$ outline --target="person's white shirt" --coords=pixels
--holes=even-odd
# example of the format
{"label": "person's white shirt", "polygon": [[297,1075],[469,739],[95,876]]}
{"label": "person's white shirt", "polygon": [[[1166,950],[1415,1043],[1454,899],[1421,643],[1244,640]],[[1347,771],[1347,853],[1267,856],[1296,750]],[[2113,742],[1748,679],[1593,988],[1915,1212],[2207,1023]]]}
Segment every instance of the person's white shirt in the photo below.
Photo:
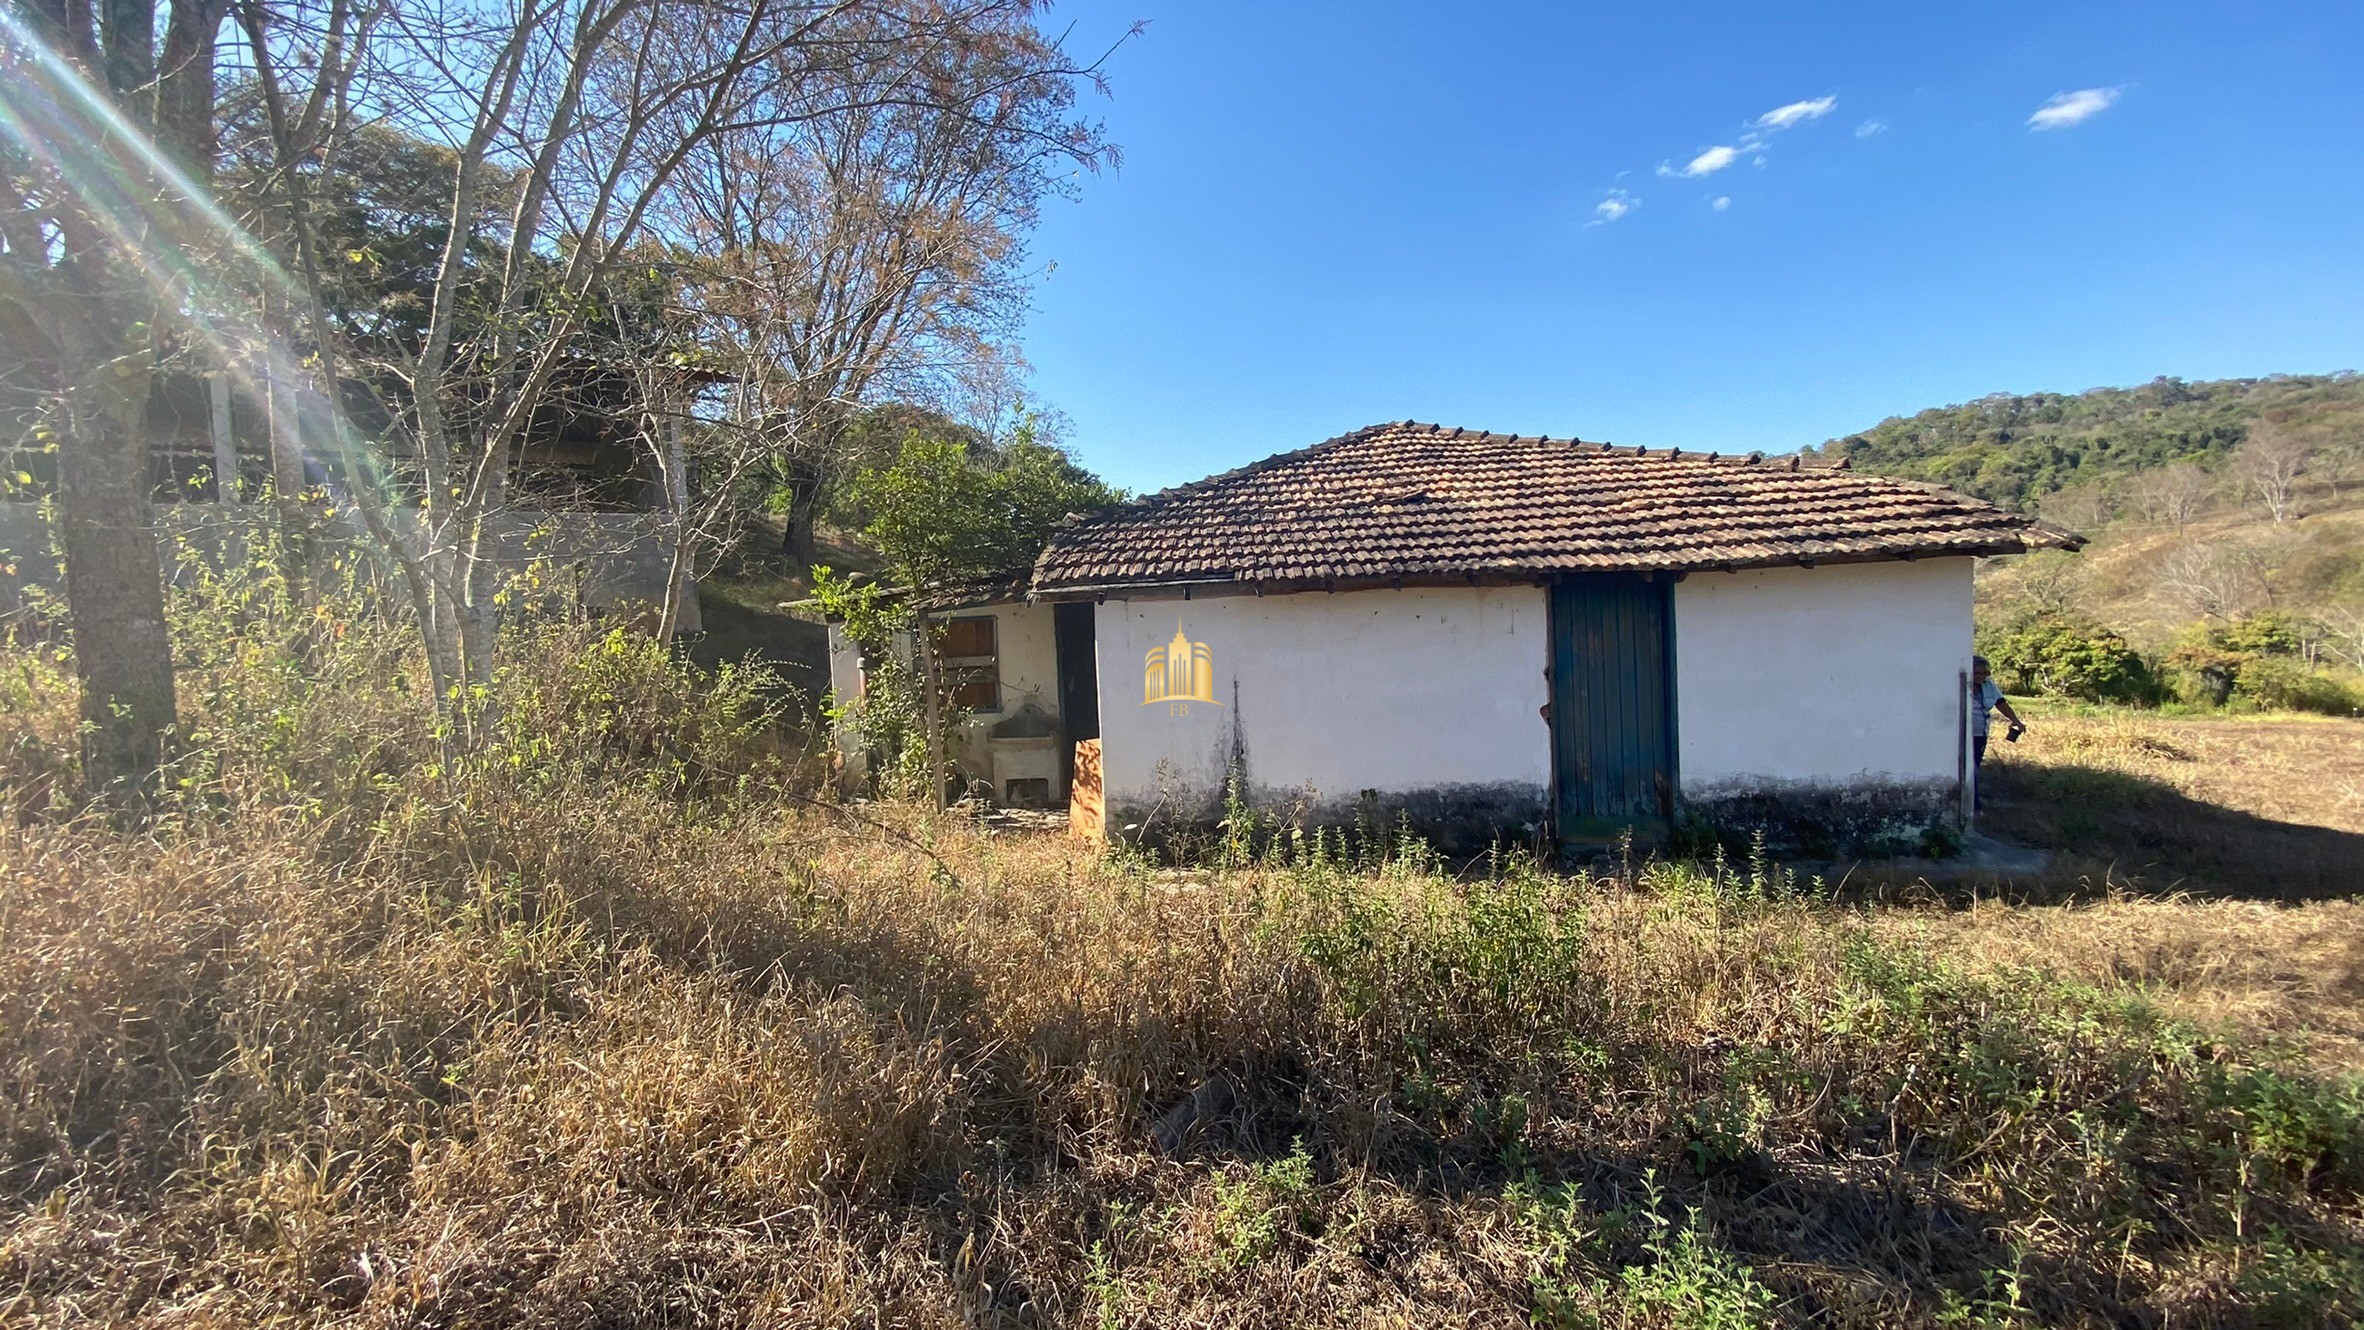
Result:
{"label": "person's white shirt", "polygon": [[2002,689],[1990,678],[1972,683],[1972,733],[1974,737],[1987,737],[1990,731],[1990,715],[2003,697]]}

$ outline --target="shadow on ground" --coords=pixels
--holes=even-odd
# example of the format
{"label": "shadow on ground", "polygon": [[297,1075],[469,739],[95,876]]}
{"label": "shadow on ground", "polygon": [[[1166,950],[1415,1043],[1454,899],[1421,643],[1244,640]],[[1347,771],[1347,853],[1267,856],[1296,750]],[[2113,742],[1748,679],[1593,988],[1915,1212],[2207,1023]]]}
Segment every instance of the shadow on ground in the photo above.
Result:
{"label": "shadow on ground", "polygon": [[2279,821],[2191,798],[2165,782],[2113,769],[2080,765],[1988,766],[1990,795],[1981,830],[2001,840],[2052,852],[2054,861],[2039,880],[2011,885],[2037,890],[2121,889],[2280,901],[2334,899],[2364,891],[2364,835],[2327,827]]}

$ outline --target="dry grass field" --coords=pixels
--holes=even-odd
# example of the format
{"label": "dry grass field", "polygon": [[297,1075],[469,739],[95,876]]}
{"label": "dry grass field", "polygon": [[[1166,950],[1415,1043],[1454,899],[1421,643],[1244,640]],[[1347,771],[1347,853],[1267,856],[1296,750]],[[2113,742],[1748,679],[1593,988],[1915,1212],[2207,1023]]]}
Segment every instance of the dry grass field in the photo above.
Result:
{"label": "dry grass field", "polygon": [[2364,1073],[2364,904],[2353,898],[2364,889],[2364,722],[2305,716],[2175,716],[2022,703],[2034,724],[2019,745],[1996,745],[1985,831],[2056,852],[2051,870],[2034,880],[2012,882],[1968,908],[1897,912],[1882,917],[1881,928],[1974,965],[2029,966],[2072,982],[2120,986],[2143,993],[2173,1014],[2256,1039],[2283,1042],[2330,1069]]}
{"label": "dry grass field", "polygon": [[2176,892],[2290,900],[2345,896],[2364,890],[2364,721],[2304,716],[2165,716],[2139,712],[2030,706],[2032,727],[2018,745],[1996,744],[1990,755],[1990,806],[1983,829],[2005,839],[2063,851],[2057,877],[2137,887],[2155,895]]}
{"label": "dry grass field", "polygon": [[2075,907],[1883,907],[1826,898],[1782,873],[1652,865],[1630,875],[1562,876],[1511,860],[1455,877],[1411,847],[1300,841],[1185,872],[898,807],[813,805],[762,718],[759,680],[700,680],[625,637],[552,627],[516,644],[495,742],[458,763],[433,742],[400,634],[247,600],[182,607],[184,710],[196,735],[163,816],[128,826],[65,805],[72,693],[54,648],[11,646],[0,670],[0,1322],[8,1325],[679,1326],[2352,1325],[2364,1312],[2364,1088],[2355,1067],[2354,907],[2112,899]]}

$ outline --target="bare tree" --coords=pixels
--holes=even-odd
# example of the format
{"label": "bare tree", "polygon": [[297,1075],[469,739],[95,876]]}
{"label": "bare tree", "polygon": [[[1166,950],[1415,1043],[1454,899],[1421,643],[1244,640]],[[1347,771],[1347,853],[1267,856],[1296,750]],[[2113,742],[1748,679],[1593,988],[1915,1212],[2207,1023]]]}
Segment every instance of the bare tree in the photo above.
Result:
{"label": "bare tree", "polygon": [[743,383],[732,383],[717,403],[714,391],[720,376],[685,373],[676,363],[649,357],[636,362],[642,415],[636,443],[661,489],[659,529],[669,560],[656,629],[659,638],[670,640],[680,628],[688,588],[707,573],[739,542],[754,508],[745,491],[764,470],[774,446],[761,420],[747,417],[742,408],[748,397]]}
{"label": "bare tree", "polygon": [[[266,179],[287,220],[301,341],[318,370],[314,396],[335,411],[354,382],[377,390],[394,435],[382,454],[338,419],[327,432],[361,518],[399,571],[425,638],[436,693],[465,743],[479,721],[470,711],[490,680],[501,573],[495,554],[523,435],[560,371],[600,352],[596,314],[630,276],[643,246],[695,239],[666,231],[667,207],[687,161],[765,157],[773,144],[825,134],[828,126],[911,109],[964,116],[993,103],[997,88],[946,85],[943,73],[971,57],[1030,42],[1029,76],[1056,82],[1079,74],[1033,32],[1031,0],[751,0],[730,8],[677,0],[512,0],[509,9],[455,11],[394,5],[336,27],[347,0],[333,0],[309,30],[290,27],[289,8],[238,0],[276,166]],[[359,342],[329,312],[326,256],[310,188],[354,140],[337,126],[364,118],[438,146],[446,162],[442,249],[422,278],[424,314],[412,334]],[[292,54],[318,49],[321,29],[367,57],[315,63],[316,82],[301,89],[279,73]],[[648,401],[643,416],[662,421],[675,408]]]}
{"label": "bare tree", "polygon": [[[885,373],[872,345],[949,347],[990,325],[993,281],[1013,276],[1018,234],[1042,188],[1023,177],[1027,161],[1097,160],[1096,132],[1061,115],[1069,81],[1086,74],[1035,29],[1036,0],[512,0],[455,8],[398,0],[228,0],[239,44],[213,49],[220,0],[192,0],[171,14],[160,80],[154,0],[31,0],[6,29],[10,147],[0,193],[0,312],[45,376],[40,389],[62,431],[60,499],[94,777],[152,770],[173,717],[170,663],[147,499],[142,433],[153,368],[180,326],[219,363],[257,355],[275,407],[284,388],[306,444],[327,456],[340,493],[398,574],[423,635],[436,696],[466,744],[490,675],[501,573],[495,556],[523,438],[557,376],[598,351],[592,325],[640,246],[719,241],[668,226],[686,161],[795,162],[812,193],[773,197],[839,240],[808,250],[835,263],[878,242],[891,252],[858,268],[888,278],[877,291],[805,264],[801,291],[847,294],[802,310],[822,349],[806,398],[780,393],[816,422]],[[332,222],[384,139],[416,143],[436,174],[435,249],[416,264],[414,308],[400,321],[354,319],[342,308],[348,253],[329,244]],[[241,173],[235,217],[205,196],[215,112],[209,57],[237,60]],[[906,287],[946,274],[947,305],[971,304],[970,317],[929,319]],[[959,145],[937,153],[860,147],[934,137]],[[367,434],[352,419],[357,394],[377,399]],[[797,301],[781,296],[769,327],[796,323]],[[813,344],[765,335],[764,356]],[[990,163],[962,186],[965,150]],[[952,239],[950,222],[999,221]]]}
{"label": "bare tree", "polygon": [[2216,488],[2214,479],[2195,463],[2184,461],[2144,473],[2135,485],[2135,507],[2145,520],[2181,531],[2204,509]]}
{"label": "bare tree", "polygon": [[2296,515],[2300,481],[2307,474],[2314,452],[2313,443],[2291,430],[2272,424],[2259,424],[2232,457],[2232,474],[2264,503],[2274,522],[2283,524]]}
{"label": "bare tree", "polygon": [[2335,656],[2354,669],[2364,670],[2364,593],[2352,593],[2324,607],[2322,618],[2326,636],[2326,646]]}
{"label": "bare tree", "polygon": [[693,152],[674,193],[676,237],[707,258],[711,280],[699,288],[710,314],[733,325],[729,343],[743,349],[747,412],[764,420],[772,438],[771,475],[788,493],[784,549],[809,564],[820,497],[844,457],[860,410],[885,396],[959,413],[960,400],[1005,396],[1017,359],[1004,339],[1022,310],[1027,282],[1024,241],[1040,206],[1077,168],[1094,169],[1113,155],[1094,126],[1073,116],[1074,78],[1062,52],[1023,23],[978,24],[978,40],[938,45],[926,58],[929,98],[873,101],[836,116],[795,122],[770,133],[710,137]]}
{"label": "bare tree", "polygon": [[2273,595],[2262,556],[2247,545],[2222,542],[2188,542],[2171,549],[2159,567],[2159,588],[2178,609],[2188,613],[2229,623],[2271,603]]}
{"label": "bare tree", "polygon": [[2088,577],[2086,562],[2064,551],[2048,550],[2031,553],[2012,561],[2019,602],[2023,608],[2037,614],[2057,615],[2073,612],[2082,598]]}
{"label": "bare tree", "polygon": [[2341,420],[2321,430],[2313,461],[2307,464],[2329,492],[2330,501],[2338,501],[2342,484],[2352,484],[2358,475],[2364,475],[2364,423]]}
{"label": "bare tree", "polygon": [[2091,482],[2064,488],[2044,497],[2039,504],[2041,514],[2047,519],[2072,530],[2090,532],[2108,524],[2114,514],[2114,506],[2108,493],[2099,483]]}

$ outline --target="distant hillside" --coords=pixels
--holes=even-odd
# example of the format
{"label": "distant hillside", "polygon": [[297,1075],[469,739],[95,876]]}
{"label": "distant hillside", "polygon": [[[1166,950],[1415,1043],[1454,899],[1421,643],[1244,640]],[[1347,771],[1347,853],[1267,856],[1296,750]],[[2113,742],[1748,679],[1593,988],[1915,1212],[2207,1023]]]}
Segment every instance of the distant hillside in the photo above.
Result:
{"label": "distant hillside", "polygon": [[2364,438],[2364,377],[2349,371],[2330,375],[2283,376],[2190,383],[2167,377],[2133,388],[2098,388],[2079,394],[1995,394],[1970,403],[1929,409],[1827,443],[1822,450],[1865,470],[1932,481],[2015,508],[2033,508],[2043,496],[2076,484],[2110,484],[2142,470],[2187,460],[2214,468],[2226,458],[2261,420],[2328,437]]}

